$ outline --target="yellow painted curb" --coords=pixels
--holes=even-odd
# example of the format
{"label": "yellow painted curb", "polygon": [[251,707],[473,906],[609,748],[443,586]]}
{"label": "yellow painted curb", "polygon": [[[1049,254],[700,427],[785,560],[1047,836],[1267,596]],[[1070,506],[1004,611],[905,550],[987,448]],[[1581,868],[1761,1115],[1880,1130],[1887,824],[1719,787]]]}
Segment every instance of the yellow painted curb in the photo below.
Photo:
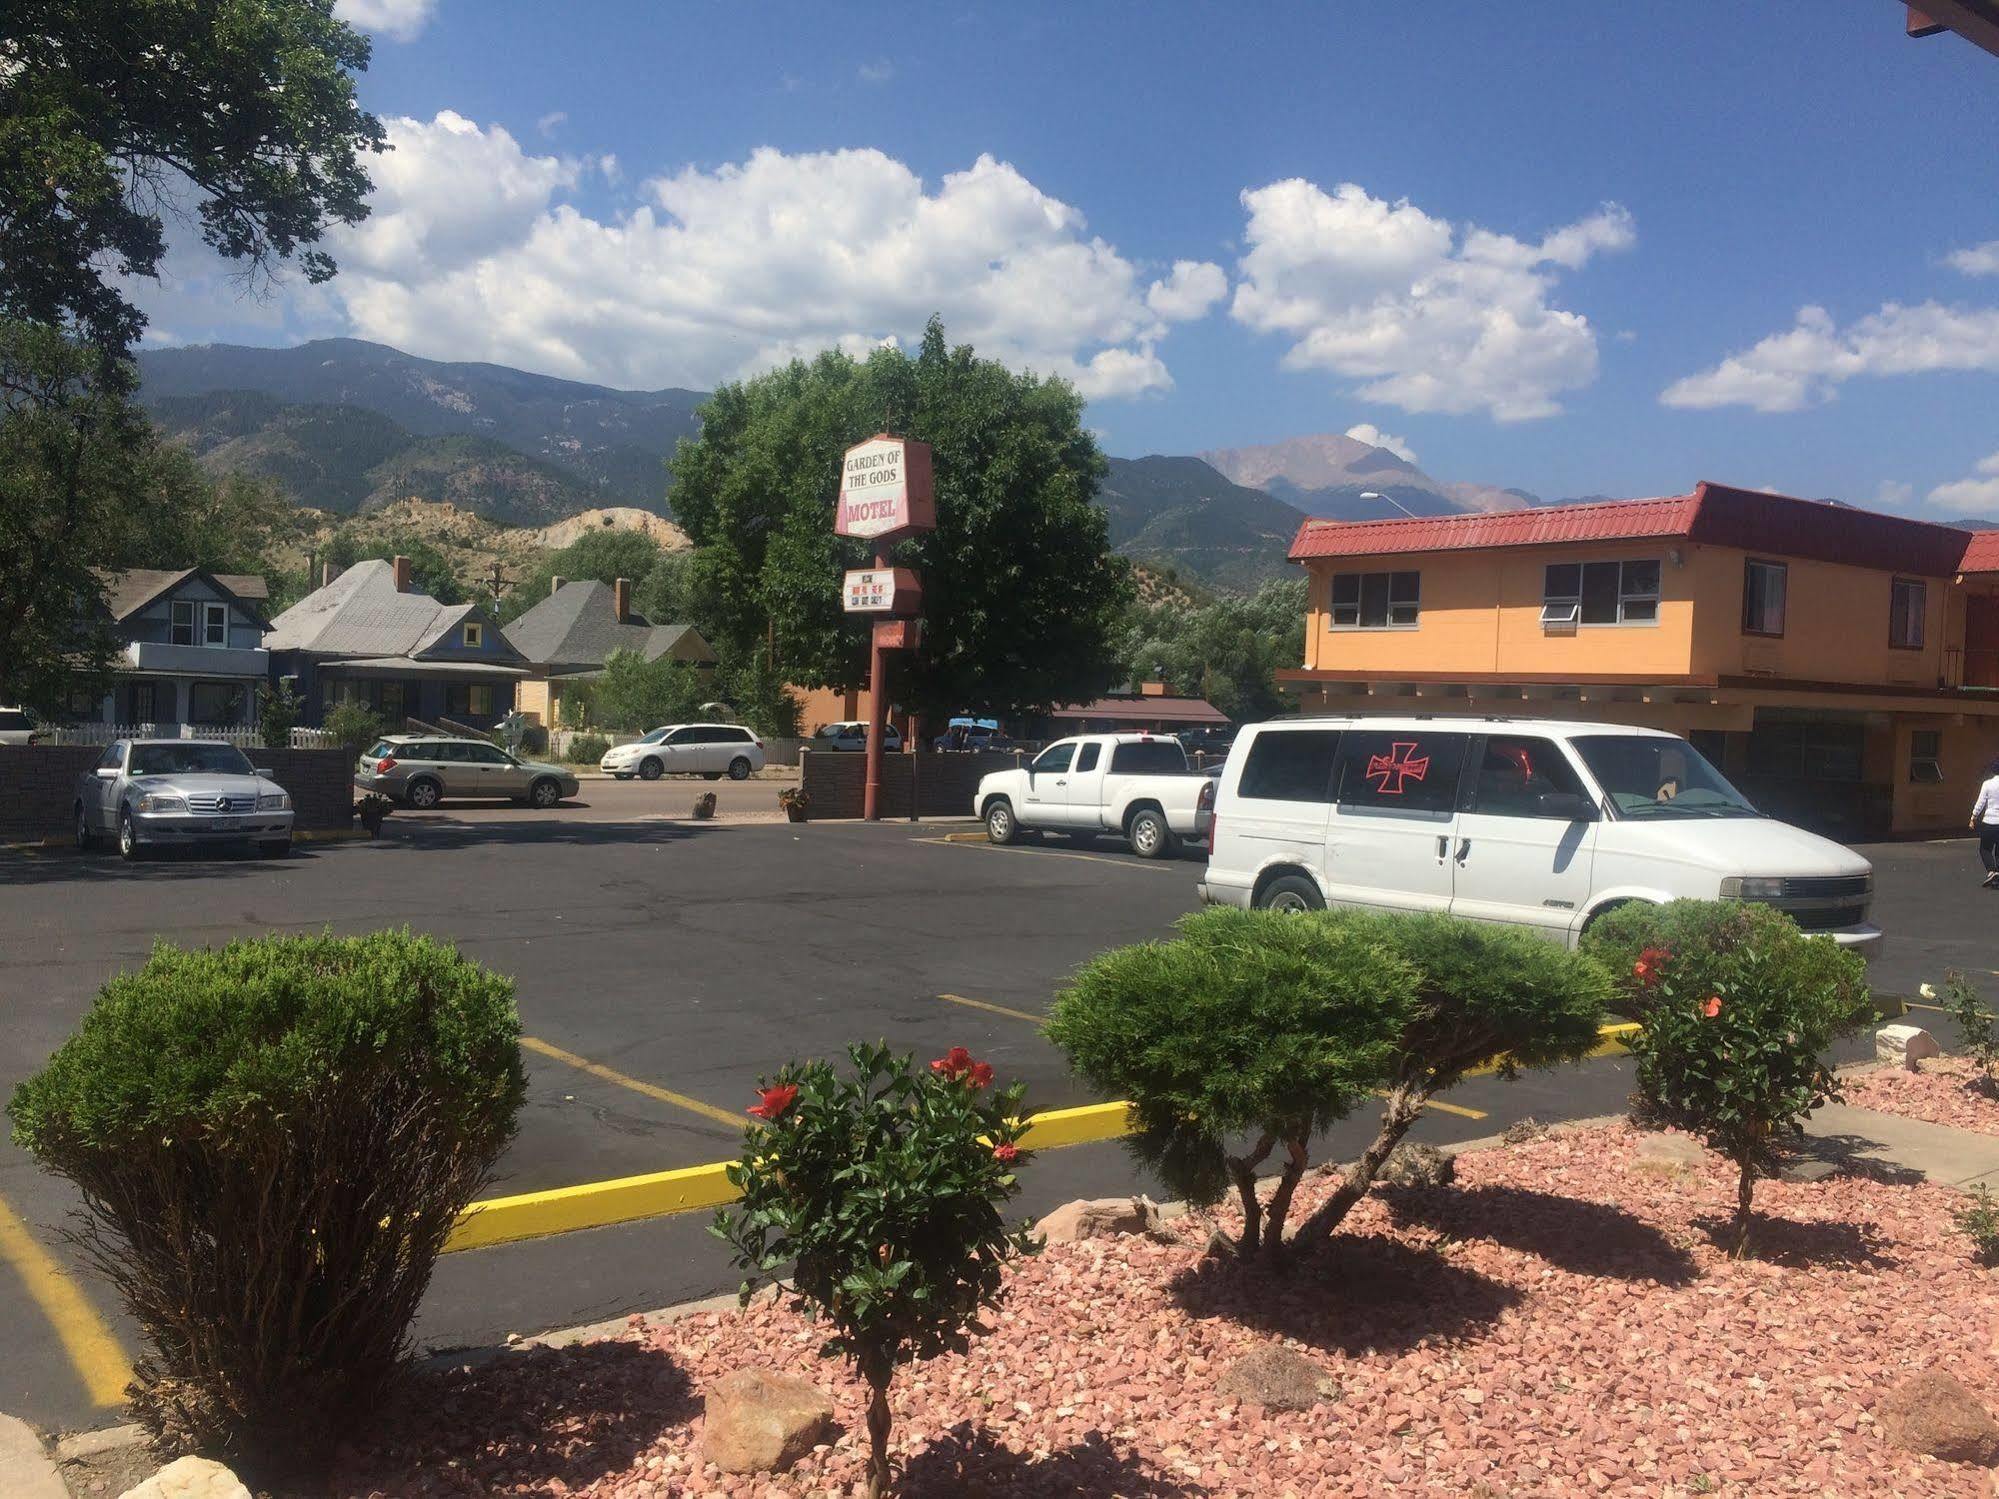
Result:
{"label": "yellow painted curb", "polygon": [[968,831],[964,832],[949,833],[941,835],[940,841],[952,843],[976,843],[989,841],[988,835],[983,831]]}
{"label": "yellow painted curb", "polygon": [[363,840],[367,836],[364,828],[327,829],[294,829],[292,835],[293,841],[299,843],[321,843]]}

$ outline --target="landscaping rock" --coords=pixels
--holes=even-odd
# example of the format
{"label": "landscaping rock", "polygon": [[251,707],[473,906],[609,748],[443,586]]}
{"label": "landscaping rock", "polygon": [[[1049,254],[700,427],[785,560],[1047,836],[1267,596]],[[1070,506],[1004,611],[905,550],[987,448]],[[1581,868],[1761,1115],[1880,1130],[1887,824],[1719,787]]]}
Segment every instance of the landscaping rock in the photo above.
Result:
{"label": "landscaping rock", "polygon": [[1877,1061],[1915,1072],[1918,1062],[1940,1056],[1942,1052],[1940,1045],[1928,1031],[1920,1027],[1906,1024],[1892,1024],[1879,1028],[1875,1034]]}
{"label": "landscaping rock", "polygon": [[702,1446],[707,1458],[728,1473],[782,1472],[801,1459],[830,1434],[835,1410],[829,1397],[809,1381],[759,1370],[744,1370],[723,1377],[706,1391]]}
{"label": "landscaping rock", "polygon": [[1909,1379],[1882,1399],[1875,1413],[1887,1439],[1901,1448],[1947,1461],[1991,1466],[1999,1463],[1999,1422],[1952,1376],[1934,1367]]}
{"label": "landscaping rock", "polygon": [[1166,1232],[1159,1208],[1148,1197],[1074,1200],[1057,1208],[1035,1225],[1035,1232],[1052,1244],[1123,1235],[1158,1235]]}
{"label": "landscaping rock", "polygon": [[1449,1185],[1456,1177],[1456,1163],[1454,1157],[1428,1144],[1403,1144],[1396,1147],[1383,1163],[1377,1174],[1377,1182],[1389,1186],[1416,1187],[1439,1187]]}
{"label": "landscaping rock", "polygon": [[1218,1393],[1226,1400],[1254,1403],[1269,1411],[1303,1411],[1339,1396],[1339,1387],[1320,1364],[1288,1348],[1274,1344],[1252,1352],[1230,1366],[1218,1382]]}
{"label": "landscaping rock", "polygon": [[1501,1134],[1502,1142],[1507,1145],[1518,1145],[1528,1143],[1540,1138],[1548,1133],[1549,1127],[1532,1116],[1527,1116],[1507,1127]]}
{"label": "landscaping rock", "polygon": [[1705,1158],[1705,1152],[1699,1143],[1685,1136],[1673,1134],[1650,1134],[1639,1137],[1630,1168],[1640,1174],[1677,1178],[1691,1176],[1701,1168]]}
{"label": "landscaping rock", "polygon": [[176,1460],[123,1495],[121,1499],[251,1499],[250,1492],[226,1466],[204,1458],[188,1456]]}

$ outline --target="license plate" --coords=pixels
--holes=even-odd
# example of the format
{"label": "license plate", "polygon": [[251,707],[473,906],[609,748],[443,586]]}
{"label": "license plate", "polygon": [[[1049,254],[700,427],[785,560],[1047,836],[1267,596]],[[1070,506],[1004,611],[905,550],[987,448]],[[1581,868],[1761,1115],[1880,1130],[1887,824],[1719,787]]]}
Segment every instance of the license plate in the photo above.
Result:
{"label": "license plate", "polygon": [[211,830],[224,831],[231,829],[236,825],[234,818],[218,817],[210,820],[209,825]]}

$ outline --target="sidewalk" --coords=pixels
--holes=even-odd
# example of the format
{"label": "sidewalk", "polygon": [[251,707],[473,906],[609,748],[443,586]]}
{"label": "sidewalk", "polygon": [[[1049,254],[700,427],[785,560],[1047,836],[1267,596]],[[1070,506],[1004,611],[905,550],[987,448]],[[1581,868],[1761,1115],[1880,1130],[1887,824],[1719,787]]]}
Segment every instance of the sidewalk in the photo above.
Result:
{"label": "sidewalk", "polygon": [[1820,1143],[1819,1159],[1848,1158],[1921,1174],[1937,1183],[1965,1189],[1979,1182],[1999,1188],[1999,1137],[1877,1111],[1833,1103],[1822,1106],[1810,1119],[1806,1136]]}

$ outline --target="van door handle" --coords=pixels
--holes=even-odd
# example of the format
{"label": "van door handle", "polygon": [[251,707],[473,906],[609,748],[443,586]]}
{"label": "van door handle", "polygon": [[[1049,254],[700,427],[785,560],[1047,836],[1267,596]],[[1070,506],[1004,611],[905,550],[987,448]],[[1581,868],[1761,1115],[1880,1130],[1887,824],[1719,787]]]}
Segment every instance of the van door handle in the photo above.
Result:
{"label": "van door handle", "polygon": [[1449,842],[1448,835],[1438,835],[1437,840],[1436,858],[1440,864],[1447,860],[1449,849]]}
{"label": "van door handle", "polygon": [[1456,859],[1461,866],[1466,862],[1471,844],[1469,838],[1460,838]]}

